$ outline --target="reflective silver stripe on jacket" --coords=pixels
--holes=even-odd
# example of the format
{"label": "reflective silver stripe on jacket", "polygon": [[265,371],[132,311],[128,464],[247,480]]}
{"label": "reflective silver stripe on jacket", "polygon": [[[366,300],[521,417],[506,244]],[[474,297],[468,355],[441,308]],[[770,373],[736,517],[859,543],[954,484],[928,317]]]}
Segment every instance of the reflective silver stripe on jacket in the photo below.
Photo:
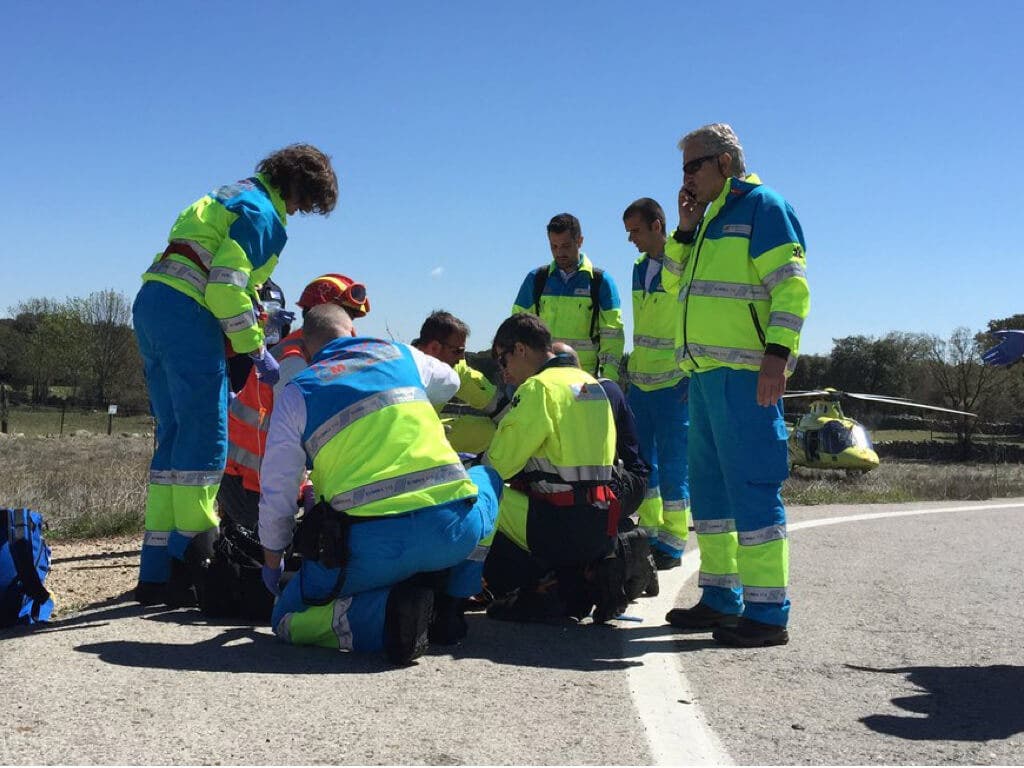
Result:
{"label": "reflective silver stripe on jacket", "polygon": [[611,465],[557,466],[547,459],[539,457],[532,457],[525,463],[524,472],[539,472],[549,475],[553,475],[567,483],[577,483],[581,482],[596,483],[605,483],[611,480],[613,474]]}
{"label": "reflective silver stripe on jacket", "polygon": [[624,329],[600,329],[599,334],[600,338],[617,339],[624,339]]}
{"label": "reflective silver stripe on jacket", "polygon": [[675,345],[674,339],[669,339],[643,335],[634,335],[633,339],[634,343],[634,347],[641,347],[658,350],[673,349]]}
{"label": "reflective silver stripe on jacket", "polygon": [[659,530],[657,535],[658,541],[675,550],[681,550],[685,549],[686,540],[678,537],[662,529]]}
{"label": "reflective silver stripe on jacket", "polygon": [[174,483],[178,485],[199,487],[216,485],[220,483],[223,472],[219,471],[214,472],[207,470],[190,471],[184,470],[176,470]]}
{"label": "reflective silver stripe on jacket", "polygon": [[145,531],[144,535],[143,546],[166,547],[168,543],[170,532],[168,531]]}
{"label": "reflective silver stripe on jacket", "polygon": [[701,571],[699,575],[698,586],[702,587],[709,586],[733,589],[737,589],[743,587],[738,574],[712,574]]}
{"label": "reflective silver stripe on jacket", "polygon": [[774,270],[764,277],[761,282],[765,289],[769,291],[773,290],[778,284],[787,279],[794,277],[799,277],[806,278],[806,270],[802,265],[795,263],[787,263]]}
{"label": "reflective silver stripe on jacket", "polygon": [[261,457],[244,448],[233,443],[229,443],[227,458],[232,461],[258,473],[261,467]]}
{"label": "reflective silver stripe on jacket", "polygon": [[687,346],[678,348],[675,355],[677,362],[682,362],[688,358],[687,349],[692,356],[705,356],[724,362],[750,365],[759,367],[763,356],[763,350],[754,350],[715,346],[691,343]]}
{"label": "reflective silver stripe on jacket", "polygon": [[229,405],[229,409],[230,413],[243,422],[256,428],[260,428],[260,411],[243,402],[237,396]]}
{"label": "reflective silver stripe on jacket", "polygon": [[607,395],[603,388],[599,383],[587,384],[574,383],[569,385],[576,401],[586,401],[607,400]]}
{"label": "reflective silver stripe on jacket", "polygon": [[723,519],[703,520],[693,520],[695,532],[700,535],[731,533],[736,531],[734,518],[727,518]]}
{"label": "reflective silver stripe on jacket", "polygon": [[745,602],[752,603],[783,603],[787,595],[787,588],[747,587],[743,587],[743,598]]}
{"label": "reflective silver stripe on jacket", "polygon": [[473,562],[484,562],[489,552],[490,548],[489,546],[478,544],[466,559]]}
{"label": "reflective silver stripe on jacket", "polygon": [[766,288],[761,285],[753,285],[745,283],[738,283],[719,281],[693,280],[688,287],[688,295],[720,298],[739,299],[748,301],[753,300],[769,300],[770,296]]}
{"label": "reflective silver stripe on jacket", "polygon": [[180,244],[189,248],[197,255],[200,261],[207,270],[211,268],[213,257],[211,253],[196,241],[187,239],[174,239],[169,242],[172,244]]}
{"label": "reflective silver stripe on jacket", "polygon": [[374,502],[452,482],[468,479],[468,475],[461,462],[419,471],[361,486],[333,497],[330,503],[335,510],[344,511]]}
{"label": "reflective silver stripe on jacket", "polygon": [[250,309],[238,315],[218,320],[224,333],[232,333],[246,330],[256,325],[257,321],[256,316],[254,311]]}
{"label": "reflective silver stripe on jacket", "polygon": [[153,274],[160,274],[184,280],[201,293],[205,292],[207,281],[206,277],[195,268],[191,266],[168,259],[164,259],[150,266],[147,272]]}
{"label": "reflective silver stripe on jacket", "polygon": [[225,267],[215,267],[210,270],[208,279],[210,283],[232,285],[242,288],[245,288],[248,284],[249,279],[245,272],[231,268]]}
{"label": "reflective silver stripe on jacket", "polygon": [[676,370],[655,374],[649,374],[633,372],[628,373],[630,381],[641,384],[654,385],[677,380],[683,378],[682,370]]}
{"label": "reflective silver stripe on jacket", "polygon": [[757,530],[738,533],[738,541],[741,546],[754,546],[772,541],[779,540],[787,538],[787,530],[785,525],[773,525]]}
{"label": "reflective silver stripe on jacket", "polygon": [[783,327],[799,333],[804,323],[804,319],[797,315],[791,313],[780,311],[774,311],[770,313],[768,325],[771,326]]}
{"label": "reflective silver stripe on jacket", "polygon": [[351,650],[353,646],[353,635],[347,615],[352,602],[352,597],[346,597],[344,598],[337,598],[333,602],[332,629],[338,641],[338,646],[339,650]]}
{"label": "reflective silver stripe on jacket", "polygon": [[375,393],[356,402],[334,415],[321,424],[305,442],[305,448],[308,455],[314,459],[321,449],[334,437],[360,419],[389,406],[416,401],[427,401],[426,391],[418,387],[401,387]]}
{"label": "reflective silver stripe on jacket", "polygon": [[553,338],[553,342],[561,342],[572,346],[577,352],[588,351],[592,351],[596,352],[599,348],[597,344],[590,339],[577,339],[565,337]]}
{"label": "reflective silver stripe on jacket", "polygon": [[685,263],[679,263],[667,258],[663,260],[663,267],[675,275],[682,276],[685,270]]}

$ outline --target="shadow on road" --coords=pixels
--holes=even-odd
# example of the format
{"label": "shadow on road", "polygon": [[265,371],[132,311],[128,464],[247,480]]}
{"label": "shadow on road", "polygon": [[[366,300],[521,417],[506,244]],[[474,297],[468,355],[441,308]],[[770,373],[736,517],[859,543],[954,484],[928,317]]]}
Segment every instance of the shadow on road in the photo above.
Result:
{"label": "shadow on road", "polygon": [[904,696],[892,699],[893,705],[915,714],[903,717],[892,715],[871,715],[860,720],[869,728],[877,732],[909,740],[940,740],[983,741],[1004,739],[1024,731],[1024,667],[1007,665],[956,667],[911,667],[884,669],[847,665],[851,669],[868,672],[906,675],[906,679],[924,689],[919,695]]}

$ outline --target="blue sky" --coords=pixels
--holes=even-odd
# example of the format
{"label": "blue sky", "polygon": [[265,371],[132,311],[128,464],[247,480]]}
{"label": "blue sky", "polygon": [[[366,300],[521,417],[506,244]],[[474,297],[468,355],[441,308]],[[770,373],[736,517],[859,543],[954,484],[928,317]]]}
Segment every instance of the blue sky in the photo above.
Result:
{"label": "blue sky", "polygon": [[565,209],[582,219],[585,251],[618,282],[630,330],[629,275],[636,253],[625,237],[620,212],[634,198],[650,195],[663,203],[673,227],[682,134],[706,122],[731,122],[744,145],[749,169],[783,194],[795,208],[806,234],[813,307],[803,336],[803,352],[828,352],[833,337],[903,330],[947,334],[958,325],[980,330],[989,319],[1024,312],[1020,205],[1012,181],[1023,160],[1020,41],[1024,2],[821,2],[763,3],[461,2],[443,3],[353,2],[178,2],[4,3],[5,43],[0,50],[0,143],[4,148],[5,183],[0,188],[5,234],[0,243],[3,309],[29,297],[80,295],[110,287],[132,295],[179,211],[214,187],[247,176],[263,155],[295,140],[313,142],[332,155],[341,181],[340,207],[329,217],[293,217],[276,278],[292,303],[308,280],[323,272],[340,271],[367,283],[373,306],[360,331],[410,340],[432,308],[447,308],[471,324],[470,348],[484,348],[509,309],[526,271],[549,259],[544,224]]}

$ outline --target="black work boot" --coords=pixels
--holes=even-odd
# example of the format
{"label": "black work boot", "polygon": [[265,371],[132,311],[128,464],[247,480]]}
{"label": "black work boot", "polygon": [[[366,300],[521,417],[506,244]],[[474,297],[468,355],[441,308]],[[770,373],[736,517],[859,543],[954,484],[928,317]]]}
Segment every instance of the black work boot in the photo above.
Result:
{"label": "black work boot", "polygon": [[408,582],[403,582],[391,588],[386,606],[383,641],[385,652],[390,661],[398,665],[406,665],[424,653],[429,644],[428,633],[434,607],[434,590]]}
{"label": "black work boot", "polygon": [[789,636],[786,627],[777,625],[768,624],[743,617],[734,627],[723,626],[715,629],[712,636],[714,640],[723,645],[738,647],[763,647],[788,644]]}
{"label": "black work boot", "polygon": [[163,582],[147,582],[139,581],[134,590],[133,597],[135,601],[145,606],[166,604],[167,585]]}
{"label": "black work boot", "polygon": [[624,589],[625,577],[625,565],[622,559],[614,554],[605,557],[598,561],[594,570],[595,592],[595,606],[592,616],[593,624],[602,624],[624,612],[628,603]]}
{"label": "black work boot", "polygon": [[653,558],[655,566],[659,571],[664,570],[669,570],[681,566],[681,557],[662,551],[658,550],[654,552]]}
{"label": "black work boot", "polygon": [[435,594],[433,618],[429,628],[428,637],[430,642],[441,645],[453,645],[458,643],[468,635],[468,625],[464,617],[465,603],[464,599],[441,593]]}
{"label": "black work boot", "polygon": [[627,603],[636,599],[645,593],[650,594],[649,590],[651,582],[655,583],[655,596],[658,592],[657,575],[648,538],[640,530],[628,533],[622,533],[618,534],[617,553],[624,561],[624,592]]}
{"label": "black work boot", "polygon": [[657,597],[660,593],[660,585],[658,573],[653,561],[653,556],[651,556],[652,575],[643,594],[649,597]]}
{"label": "black work boot", "polygon": [[666,621],[674,627],[689,631],[703,631],[714,630],[724,627],[735,627],[739,620],[739,615],[722,613],[699,601],[694,607],[687,609],[672,609],[666,615]]}
{"label": "black work boot", "polygon": [[183,554],[184,562],[188,570],[188,576],[195,591],[196,601],[201,608],[207,603],[204,592],[210,576],[209,572],[215,557],[214,546],[219,536],[219,528],[211,528],[192,537]]}

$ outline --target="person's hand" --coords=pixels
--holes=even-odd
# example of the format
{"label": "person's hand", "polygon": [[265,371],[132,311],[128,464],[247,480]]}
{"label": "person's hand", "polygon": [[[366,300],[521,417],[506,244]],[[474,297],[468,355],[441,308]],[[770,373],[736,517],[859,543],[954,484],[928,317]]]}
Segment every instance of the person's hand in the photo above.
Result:
{"label": "person's hand", "polygon": [[759,405],[766,407],[775,405],[785,392],[786,383],[785,374],[786,360],[778,356],[770,354],[765,354],[762,359],[759,374],[757,388],[757,401]]}
{"label": "person's hand", "polygon": [[982,360],[988,366],[1008,365],[1024,357],[1024,330],[1001,330],[992,334],[1001,340],[999,344],[983,353]]}
{"label": "person's hand", "polygon": [[282,558],[276,567],[273,566],[263,565],[261,569],[261,574],[262,580],[265,586],[275,597],[280,596],[280,582],[284,569],[284,562]]}
{"label": "person's hand", "polygon": [[254,366],[261,381],[271,386],[275,385],[280,380],[279,366],[274,357],[264,347],[260,347],[260,349],[250,355],[253,360]]}
{"label": "person's hand", "polygon": [[684,187],[680,187],[678,198],[679,229],[684,232],[690,232],[696,229],[704,212],[706,205],[699,203]]}
{"label": "person's hand", "polygon": [[316,504],[315,489],[311,483],[307,483],[301,488],[302,500],[302,508],[307,514],[311,512]]}

